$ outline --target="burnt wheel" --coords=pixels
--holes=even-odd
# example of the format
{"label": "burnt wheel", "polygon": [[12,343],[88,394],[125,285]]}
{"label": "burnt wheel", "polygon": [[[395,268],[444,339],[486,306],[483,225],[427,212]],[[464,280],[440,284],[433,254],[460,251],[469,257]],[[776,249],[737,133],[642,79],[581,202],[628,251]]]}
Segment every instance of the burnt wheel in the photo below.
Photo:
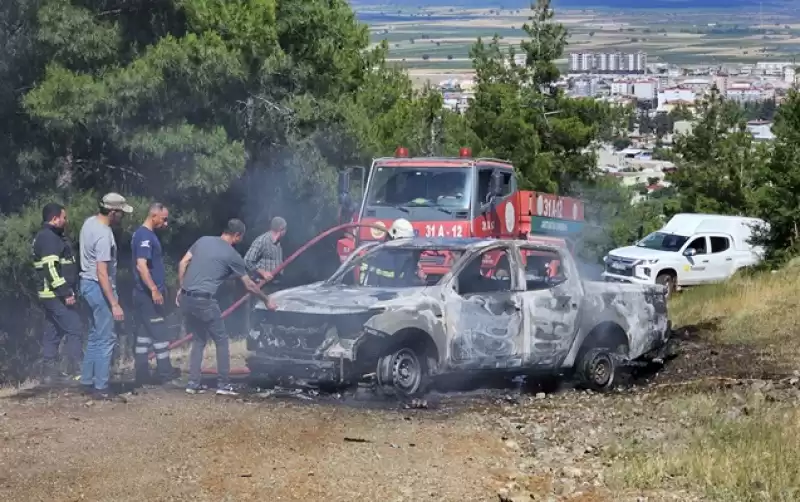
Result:
{"label": "burnt wheel", "polygon": [[379,387],[384,393],[401,397],[413,397],[423,395],[427,389],[429,378],[426,361],[413,349],[409,347],[403,347],[379,359],[376,374]]}
{"label": "burnt wheel", "polygon": [[587,388],[596,391],[605,391],[611,389],[615,383],[617,370],[617,362],[615,357],[607,348],[592,348],[584,353],[580,360],[578,370],[578,375],[582,385]]}

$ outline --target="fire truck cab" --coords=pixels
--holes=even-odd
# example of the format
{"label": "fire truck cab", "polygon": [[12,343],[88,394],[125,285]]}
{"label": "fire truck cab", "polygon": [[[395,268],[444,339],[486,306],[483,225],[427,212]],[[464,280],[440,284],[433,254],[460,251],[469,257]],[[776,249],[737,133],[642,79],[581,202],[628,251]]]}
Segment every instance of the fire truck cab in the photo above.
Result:
{"label": "fire truck cab", "polygon": [[[571,238],[580,233],[583,223],[584,210],[582,202],[571,198],[529,191],[520,191],[512,164],[503,160],[488,158],[473,158],[470,149],[462,147],[459,157],[409,157],[407,148],[398,147],[395,156],[375,159],[367,173],[362,172],[363,197],[359,204],[354,203],[350,194],[349,170],[341,171],[339,182],[340,222],[352,221],[377,225],[388,229],[396,219],[403,218],[411,222],[417,236],[457,238],[467,237],[524,238],[535,242],[561,245],[570,249]],[[385,239],[387,233],[375,228],[361,227],[346,235],[337,242],[337,251],[342,262],[361,243]],[[442,275],[449,270],[453,258],[443,255],[423,256],[420,262],[425,274]],[[498,263],[484,263],[490,274]]]}

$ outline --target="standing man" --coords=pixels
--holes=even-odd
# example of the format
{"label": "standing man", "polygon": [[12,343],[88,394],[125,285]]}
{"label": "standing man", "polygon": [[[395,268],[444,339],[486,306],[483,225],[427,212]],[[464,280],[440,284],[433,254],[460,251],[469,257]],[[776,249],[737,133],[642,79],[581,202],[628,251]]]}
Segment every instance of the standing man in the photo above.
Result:
{"label": "standing man", "polygon": [[111,399],[108,388],[111,360],[116,341],[116,335],[114,331],[114,321],[124,321],[124,313],[118,301],[116,286],[117,256],[117,247],[111,227],[119,225],[124,215],[132,213],[133,209],[126,201],[124,197],[116,193],[107,193],[100,202],[99,213],[87,219],[84,223],[80,233],[80,252],[81,258],[80,291],[91,311],[89,336],[81,376],[81,384],[95,393],[95,397],[106,400]]}
{"label": "standing man", "polygon": [[165,321],[164,300],[166,293],[166,282],[162,248],[156,231],[167,227],[169,214],[167,209],[162,203],[152,203],[149,208],[147,217],[143,223],[133,234],[131,244],[132,252],[134,283],[133,299],[138,328],[135,349],[135,367],[136,381],[139,386],[151,381],[148,358],[151,343],[156,355],[156,372],[159,383],[167,383],[176,377],[170,360],[169,343],[169,335]]}
{"label": "standing man", "polygon": [[270,230],[256,238],[251,245],[245,256],[245,261],[250,270],[255,270],[262,276],[265,281],[270,281],[273,277],[272,273],[283,261],[283,255],[280,241],[286,233],[287,224],[284,218],[277,216],[271,219]]}
{"label": "standing man", "polygon": [[77,269],[71,244],[64,234],[67,223],[67,214],[64,207],[56,203],[48,203],[42,210],[42,227],[33,240],[33,264],[39,281],[38,296],[45,313],[45,325],[42,342],[43,350],[43,382],[47,385],[64,383],[57,365],[57,358],[61,341],[64,337],[67,366],[67,374],[71,377],[77,374],[82,356],[82,327],[79,313],[76,307]]}
{"label": "standing man", "polygon": [[179,266],[179,278],[180,288],[176,300],[185,317],[187,328],[194,336],[190,357],[190,374],[186,392],[192,394],[202,393],[206,389],[201,384],[201,368],[204,349],[209,337],[214,341],[216,348],[218,378],[217,395],[238,395],[229,382],[230,365],[229,342],[219,306],[215,297],[219,286],[228,278],[239,278],[249,292],[259,297],[268,305],[269,299],[249,276],[245,261],[233,247],[241,241],[246,229],[244,223],[237,219],[231,219],[221,237],[205,236],[197,240],[181,260]]}

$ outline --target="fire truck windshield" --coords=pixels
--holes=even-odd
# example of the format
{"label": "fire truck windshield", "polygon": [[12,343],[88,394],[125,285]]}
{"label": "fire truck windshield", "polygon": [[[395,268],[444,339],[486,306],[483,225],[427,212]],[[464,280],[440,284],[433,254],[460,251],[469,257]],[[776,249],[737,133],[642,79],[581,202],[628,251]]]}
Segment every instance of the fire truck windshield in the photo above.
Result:
{"label": "fire truck windshield", "polygon": [[374,169],[366,205],[371,208],[394,208],[405,213],[414,213],[419,208],[432,208],[451,215],[454,211],[464,211],[469,209],[473,193],[472,170],[468,167],[435,167],[431,166],[413,167],[395,167],[379,166]]}

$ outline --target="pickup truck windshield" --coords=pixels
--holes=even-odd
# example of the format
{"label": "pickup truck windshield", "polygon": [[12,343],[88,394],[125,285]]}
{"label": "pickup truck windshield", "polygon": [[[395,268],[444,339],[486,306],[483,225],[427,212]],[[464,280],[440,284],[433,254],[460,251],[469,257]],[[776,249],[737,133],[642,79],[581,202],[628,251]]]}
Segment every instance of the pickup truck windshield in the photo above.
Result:
{"label": "pickup truck windshield", "polygon": [[415,207],[434,207],[449,211],[469,210],[472,193],[472,170],[467,167],[441,167],[423,166],[421,167],[376,167],[367,200],[367,206],[384,206],[402,208],[409,210]]}
{"label": "pickup truck windshield", "polygon": [[688,239],[688,237],[675,234],[671,234],[662,232],[653,232],[637,243],[637,246],[650,249],[673,252],[678,252]]}
{"label": "pickup truck windshield", "polygon": [[416,287],[437,284],[443,275],[427,275],[423,270],[425,263],[430,262],[432,258],[440,257],[444,258],[444,254],[450,255],[454,263],[463,254],[462,250],[442,250],[411,247],[413,248],[386,248],[377,250],[355,259],[344,269],[336,273],[329,279],[328,284],[342,284],[351,286],[372,287],[388,287],[399,288]]}

